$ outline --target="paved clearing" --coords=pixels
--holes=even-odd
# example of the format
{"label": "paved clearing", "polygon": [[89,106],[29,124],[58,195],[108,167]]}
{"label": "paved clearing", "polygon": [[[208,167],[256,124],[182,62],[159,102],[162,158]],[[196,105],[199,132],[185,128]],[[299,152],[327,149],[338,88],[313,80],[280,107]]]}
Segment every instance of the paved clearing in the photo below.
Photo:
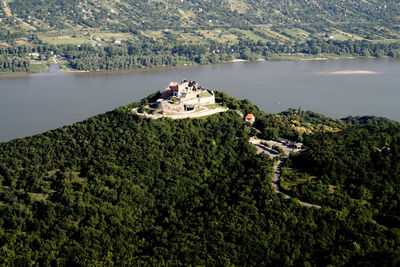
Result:
{"label": "paved clearing", "polygon": [[[278,146],[283,149],[285,156],[288,156],[291,151],[302,151],[304,150],[293,149],[284,144],[275,141],[267,140],[262,140],[250,138],[249,142],[257,147],[257,154],[264,153],[268,154],[272,158],[278,157],[278,160],[274,167],[274,173],[272,181],[272,184],[274,188],[276,193],[280,193],[283,194],[285,199],[288,199],[292,197],[282,191],[279,185],[280,183],[281,169],[285,162],[286,162],[287,158],[280,157],[278,152],[261,144],[261,142],[269,144],[270,146],[274,145]],[[321,208],[321,206],[301,201],[299,201],[300,204],[307,207]]]}

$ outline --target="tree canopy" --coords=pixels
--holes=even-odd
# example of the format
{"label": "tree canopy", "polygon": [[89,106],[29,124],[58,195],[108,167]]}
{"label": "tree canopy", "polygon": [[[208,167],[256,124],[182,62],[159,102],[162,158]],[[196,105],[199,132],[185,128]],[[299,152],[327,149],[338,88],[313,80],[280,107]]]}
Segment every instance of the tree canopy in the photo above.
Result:
{"label": "tree canopy", "polygon": [[[303,207],[294,199],[287,199],[274,192],[271,182],[274,161],[264,154],[257,154],[255,149],[248,141],[250,134],[264,134],[251,128],[234,112],[230,111],[203,118],[176,120],[166,119],[152,120],[139,117],[131,113],[129,107],[141,105],[134,103],[87,120],[30,137],[0,143],[0,264],[9,265],[170,265],[376,265],[395,265],[399,263],[400,236],[397,221],[398,183],[398,129],[393,126],[346,126],[338,133],[319,133],[303,136],[309,150],[290,160],[308,172],[321,178],[321,187],[326,183],[347,184],[349,188],[330,202],[322,202],[322,209]],[[217,100],[226,105],[235,106],[243,112],[251,110],[258,113],[256,118],[269,118],[265,123],[266,127],[274,128],[274,123],[282,122],[282,114],[276,117],[265,114],[247,100],[238,101],[218,92]],[[368,205],[350,199],[368,200]]]}

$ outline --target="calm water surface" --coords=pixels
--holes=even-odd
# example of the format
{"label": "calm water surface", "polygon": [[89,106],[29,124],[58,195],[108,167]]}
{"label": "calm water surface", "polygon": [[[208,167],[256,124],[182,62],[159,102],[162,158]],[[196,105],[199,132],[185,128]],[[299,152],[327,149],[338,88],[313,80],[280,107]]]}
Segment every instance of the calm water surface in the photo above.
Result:
{"label": "calm water surface", "polygon": [[[104,112],[140,99],[157,90],[162,90],[172,81],[179,81],[186,78],[198,81],[204,87],[221,90],[240,99],[246,98],[258,105],[263,110],[270,113],[277,113],[291,107],[296,108],[300,107],[304,110],[312,110],[336,118],[352,115],[377,115],[400,121],[400,62],[387,60],[335,60],[331,61],[289,61],[249,63],[245,62],[227,64],[142,70],[125,73],[68,73],[59,71],[54,67],[48,72],[26,76],[0,76],[0,141],[31,135],[88,118],[93,115]],[[376,72],[376,74],[335,75],[326,73],[341,70],[366,70]]]}

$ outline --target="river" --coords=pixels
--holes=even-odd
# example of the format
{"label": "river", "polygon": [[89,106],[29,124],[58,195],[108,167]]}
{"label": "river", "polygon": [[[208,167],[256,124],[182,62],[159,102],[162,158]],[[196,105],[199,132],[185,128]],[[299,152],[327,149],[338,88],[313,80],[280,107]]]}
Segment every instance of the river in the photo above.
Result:
{"label": "river", "polygon": [[[220,90],[240,99],[246,98],[258,105],[261,109],[269,113],[277,113],[291,107],[315,111],[334,118],[339,118],[351,115],[372,115],[381,116],[400,121],[400,61],[368,59],[369,60],[332,60],[241,62],[213,65],[163,68],[110,73],[71,73],[60,71],[55,65],[47,71],[39,74],[11,76],[0,76],[0,141],[31,135],[79,121],[140,99],[157,90],[162,90],[172,81],[179,81],[185,78],[198,81],[203,87]],[[364,71],[346,74],[340,71]]]}

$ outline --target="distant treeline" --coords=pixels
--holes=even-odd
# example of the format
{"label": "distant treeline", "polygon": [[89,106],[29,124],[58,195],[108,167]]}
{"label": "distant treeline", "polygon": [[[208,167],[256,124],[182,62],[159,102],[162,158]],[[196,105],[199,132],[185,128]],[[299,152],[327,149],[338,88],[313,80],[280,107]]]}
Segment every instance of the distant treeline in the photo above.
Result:
{"label": "distant treeline", "polygon": [[169,47],[157,42],[145,42],[141,44],[137,44],[129,43],[121,45],[113,45],[106,47],[94,47],[90,45],[84,45],[80,47],[72,46],[58,46],[59,53],[67,58],[69,63],[69,67],[80,70],[119,70],[130,69],[140,67],[147,67],[167,65],[175,65],[181,62],[186,62],[200,64],[217,63],[231,60],[237,58],[248,60],[268,59],[278,54],[285,53],[290,53],[295,54],[299,53],[315,55],[322,53],[341,55],[366,56],[383,57],[383,56],[399,58],[399,53],[400,43],[384,44],[376,44],[365,41],[347,41],[343,42],[337,41],[312,40],[301,44],[280,44],[268,42],[256,42],[245,40],[233,45],[227,45],[218,43],[214,43],[207,45],[190,45],[176,44]]}
{"label": "distant treeline", "polygon": [[28,72],[30,69],[30,61],[24,58],[12,57],[8,57],[0,56],[0,72]]}
{"label": "distant treeline", "polygon": [[28,53],[38,52],[41,58],[48,58],[52,53],[65,57],[70,68],[78,70],[123,70],[143,67],[164,66],[173,66],[184,63],[203,64],[223,62],[238,58],[248,60],[269,59],[279,54],[299,54],[318,55],[322,53],[341,55],[388,57],[399,58],[400,43],[374,43],[366,41],[341,41],[317,39],[295,44],[287,43],[283,44],[268,42],[242,40],[238,44],[228,45],[214,42],[210,44],[182,44],[178,43],[168,44],[147,40],[136,43],[113,44],[108,46],[93,46],[88,44],[79,46],[71,45],[46,45],[7,47],[0,48],[0,55],[23,57]]}

